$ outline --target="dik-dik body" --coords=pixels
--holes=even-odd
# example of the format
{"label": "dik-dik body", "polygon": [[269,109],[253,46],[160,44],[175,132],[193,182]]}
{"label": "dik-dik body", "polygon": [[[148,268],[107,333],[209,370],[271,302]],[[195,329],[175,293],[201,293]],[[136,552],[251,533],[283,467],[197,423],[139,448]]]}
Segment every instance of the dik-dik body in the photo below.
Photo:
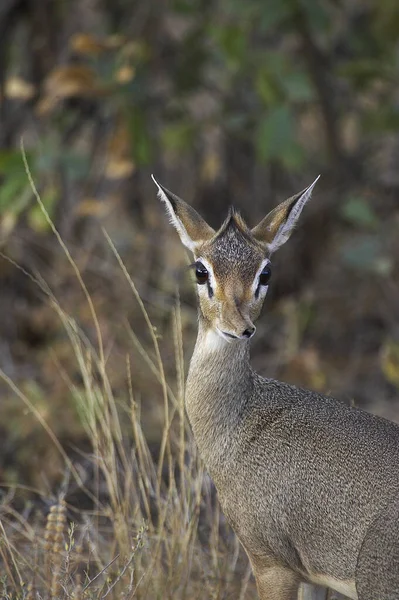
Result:
{"label": "dik-dik body", "polygon": [[362,600],[399,600],[399,426],[328,397],[259,376],[249,365],[249,344],[266,294],[271,273],[271,256],[289,237],[315,184],[279,205],[251,230],[233,209],[219,230],[215,232],[195,210],[158,183],[159,194],[182,241],[194,254],[199,304],[199,332],[189,371],[186,390],[186,409],[199,450],[216,486],[223,510],[249,556],[261,600],[291,600],[296,598],[300,582],[306,581],[331,587],[351,598]]}

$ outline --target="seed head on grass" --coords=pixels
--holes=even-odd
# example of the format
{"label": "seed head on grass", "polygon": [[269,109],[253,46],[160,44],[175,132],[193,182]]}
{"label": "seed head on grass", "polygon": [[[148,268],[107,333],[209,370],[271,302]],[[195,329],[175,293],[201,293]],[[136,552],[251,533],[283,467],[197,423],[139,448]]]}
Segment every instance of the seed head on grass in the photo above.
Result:
{"label": "seed head on grass", "polygon": [[67,530],[66,506],[64,500],[59,500],[56,504],[51,507],[47,519],[45,530],[45,563],[50,591],[51,598],[55,598],[59,595],[61,588],[61,567],[64,556],[64,541]]}

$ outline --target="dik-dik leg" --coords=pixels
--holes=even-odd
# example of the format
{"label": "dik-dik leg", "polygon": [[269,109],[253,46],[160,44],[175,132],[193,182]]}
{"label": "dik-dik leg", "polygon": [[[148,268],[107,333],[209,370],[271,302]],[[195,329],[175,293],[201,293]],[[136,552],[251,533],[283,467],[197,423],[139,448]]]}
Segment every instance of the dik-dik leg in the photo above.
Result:
{"label": "dik-dik leg", "polygon": [[254,569],[254,571],[259,597],[260,600],[297,600],[300,580],[296,574],[292,571],[283,567],[277,566],[263,569]]}

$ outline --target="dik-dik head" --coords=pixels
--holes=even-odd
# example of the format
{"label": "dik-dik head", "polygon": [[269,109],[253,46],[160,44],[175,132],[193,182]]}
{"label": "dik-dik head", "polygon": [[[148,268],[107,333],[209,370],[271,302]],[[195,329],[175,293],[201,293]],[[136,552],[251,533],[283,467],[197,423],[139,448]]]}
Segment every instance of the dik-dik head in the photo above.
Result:
{"label": "dik-dik head", "polygon": [[196,278],[201,316],[206,329],[217,332],[221,338],[229,342],[249,339],[255,332],[254,320],[258,317],[267,292],[272,271],[270,258],[275,251],[288,240],[311,193],[318,179],[310,186],[298,194],[281,203],[266,216],[255,228],[250,229],[234,209],[230,209],[228,216],[218,231],[213,230],[195,210],[181,199],[161,185],[153,178],[158,187],[160,199],[165,203],[171,222],[177,230],[183,244],[193,253],[195,260],[193,264]]}

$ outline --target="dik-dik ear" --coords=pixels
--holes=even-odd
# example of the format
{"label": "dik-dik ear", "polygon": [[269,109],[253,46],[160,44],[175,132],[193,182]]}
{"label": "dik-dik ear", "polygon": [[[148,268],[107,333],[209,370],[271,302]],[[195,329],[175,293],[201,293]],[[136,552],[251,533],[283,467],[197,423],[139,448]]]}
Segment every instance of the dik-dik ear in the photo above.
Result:
{"label": "dik-dik ear", "polygon": [[320,174],[311,185],[301,192],[281,203],[266,216],[252,231],[252,235],[260,242],[267,244],[269,252],[272,253],[287,241],[291,234],[305,205],[310,198],[314,187],[320,177]]}
{"label": "dik-dik ear", "polygon": [[182,242],[187,248],[194,252],[196,246],[210,239],[216,233],[195,210],[185,202],[177,196],[158,183],[152,174],[151,176],[158,189],[158,197],[165,203],[171,224],[175,227],[178,232]]}

